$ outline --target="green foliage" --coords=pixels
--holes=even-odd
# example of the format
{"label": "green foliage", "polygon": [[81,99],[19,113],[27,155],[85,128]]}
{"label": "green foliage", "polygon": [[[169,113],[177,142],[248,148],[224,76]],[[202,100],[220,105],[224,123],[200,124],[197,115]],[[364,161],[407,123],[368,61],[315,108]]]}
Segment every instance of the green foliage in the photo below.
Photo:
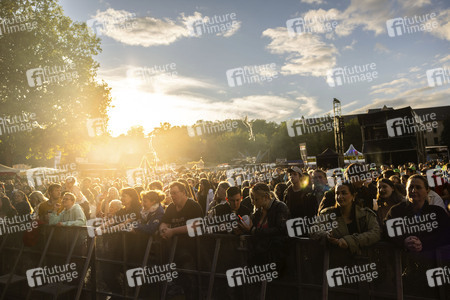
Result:
{"label": "green foliage", "polygon": [[[0,1],[0,17],[4,19],[19,18],[31,23],[30,30],[15,30],[11,32],[4,32],[0,37],[0,107],[1,117],[20,115],[24,113],[36,113],[36,120],[41,127],[28,131],[0,135],[0,156],[4,164],[19,163],[33,164],[37,162],[41,163],[53,157],[56,151],[60,150],[69,157],[81,156],[89,150],[89,139],[87,135],[86,120],[90,118],[107,118],[106,111],[111,101],[108,86],[104,83],[94,81],[99,64],[92,58],[101,51],[99,46],[100,40],[89,33],[85,23],[74,22],[63,14],[62,9],[55,0],[23,1]],[[73,65],[74,69],[64,73],[72,73],[76,71],[78,78],[45,84],[41,86],[29,87],[26,73],[28,69],[60,67]]]}
{"label": "green foliage", "polygon": [[[236,120],[239,127],[231,131],[217,132],[190,137],[186,127],[173,127],[167,123],[162,124],[152,132],[153,136],[153,145],[161,161],[185,163],[187,161],[198,160],[201,156],[204,161],[221,163],[230,162],[234,159],[241,158],[240,152],[245,155],[256,156],[258,152],[265,153],[268,149],[268,156],[264,157],[263,161],[273,161],[277,158],[286,158],[290,160],[300,159],[299,143],[307,142],[308,155],[314,156],[323,152],[328,147],[334,150],[334,133],[327,131],[301,135],[296,137],[289,137],[285,123],[278,124],[261,120],[255,120],[252,127],[255,141],[249,140],[249,132],[240,120]],[[361,143],[361,135],[360,128],[356,119],[348,123],[347,132],[348,136],[344,135],[347,148],[352,142],[358,150]],[[225,120],[229,122],[234,120]]]}

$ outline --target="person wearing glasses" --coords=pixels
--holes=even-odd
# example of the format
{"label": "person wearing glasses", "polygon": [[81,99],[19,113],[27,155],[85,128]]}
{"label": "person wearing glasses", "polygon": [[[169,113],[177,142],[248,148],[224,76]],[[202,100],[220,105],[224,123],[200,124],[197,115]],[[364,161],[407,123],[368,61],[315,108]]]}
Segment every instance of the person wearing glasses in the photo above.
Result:
{"label": "person wearing glasses", "polygon": [[76,201],[76,196],[73,194],[68,192],[63,195],[62,201],[62,207],[65,209],[58,215],[54,212],[59,210],[60,203],[55,203],[54,211],[50,212],[49,217],[49,225],[64,226],[86,226],[86,218],[84,213],[80,205],[75,203]]}

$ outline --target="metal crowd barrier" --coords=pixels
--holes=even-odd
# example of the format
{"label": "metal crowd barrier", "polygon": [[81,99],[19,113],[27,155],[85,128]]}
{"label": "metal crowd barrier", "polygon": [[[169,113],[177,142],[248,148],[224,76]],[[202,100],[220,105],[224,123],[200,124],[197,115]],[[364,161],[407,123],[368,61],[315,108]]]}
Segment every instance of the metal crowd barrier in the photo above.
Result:
{"label": "metal crowd barrier", "polygon": [[[369,249],[365,256],[350,256],[347,251],[334,249],[330,250],[307,238],[288,239],[286,249],[286,263],[278,279],[268,282],[231,288],[227,285],[226,270],[247,265],[249,254],[249,237],[223,234],[195,236],[195,249],[196,256],[192,267],[177,265],[177,272],[194,283],[192,287],[198,299],[272,299],[279,297],[290,299],[407,299],[415,300],[450,299],[450,284],[432,288],[428,287],[425,275],[425,269],[448,266],[449,262],[450,245],[436,250],[432,259],[402,251],[385,242],[380,242]],[[157,236],[124,232],[92,237],[88,236],[86,227],[64,227],[44,226],[33,240],[21,233],[0,235],[0,299],[54,299],[170,299],[175,296],[179,281],[170,284],[166,281],[132,288],[128,286],[125,274],[128,269],[174,262],[176,252],[184,246],[176,236],[169,242],[163,241]],[[325,273],[328,269],[366,263],[375,262],[380,276],[372,282],[362,282],[343,287],[329,287]],[[30,288],[25,275],[27,270],[45,266],[60,265],[75,262],[79,277],[69,283],[59,283]]]}

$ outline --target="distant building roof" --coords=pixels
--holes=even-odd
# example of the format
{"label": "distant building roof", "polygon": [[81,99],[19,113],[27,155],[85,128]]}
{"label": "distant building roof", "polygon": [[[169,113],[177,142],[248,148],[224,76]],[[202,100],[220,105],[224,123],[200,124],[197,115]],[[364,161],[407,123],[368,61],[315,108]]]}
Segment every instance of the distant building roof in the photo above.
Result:
{"label": "distant building roof", "polygon": [[[450,117],[450,106],[438,106],[440,107],[418,108],[413,108],[413,111],[419,116],[424,116],[428,114],[435,113],[436,115],[436,121],[441,121],[445,120],[449,115]],[[345,121],[348,121],[355,118],[359,115],[363,115],[380,112],[381,111],[386,111],[395,110],[391,107],[387,107],[386,105],[382,108],[368,109],[367,113],[343,115]],[[394,109],[397,110],[399,109]]]}
{"label": "distant building roof", "polygon": [[435,113],[436,115],[436,120],[438,121],[442,121],[446,119],[446,118],[450,116],[450,106],[442,106],[438,107],[422,108],[414,109],[414,110],[419,116],[423,116],[427,114]]}
{"label": "distant building roof", "polygon": [[366,112],[368,113],[372,113],[381,111],[390,110],[395,110],[391,107],[387,107],[385,104],[383,107],[383,108],[370,109]]}

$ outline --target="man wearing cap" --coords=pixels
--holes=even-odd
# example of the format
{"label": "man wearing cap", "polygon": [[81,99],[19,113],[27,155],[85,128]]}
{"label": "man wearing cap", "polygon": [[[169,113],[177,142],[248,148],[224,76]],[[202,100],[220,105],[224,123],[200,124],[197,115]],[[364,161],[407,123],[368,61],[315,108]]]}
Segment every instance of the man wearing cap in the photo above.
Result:
{"label": "man wearing cap", "polygon": [[294,166],[288,169],[289,179],[290,184],[284,193],[284,201],[288,207],[290,211],[292,218],[305,217],[312,217],[318,214],[318,204],[315,198],[309,185],[309,181],[310,179],[308,175],[303,175],[302,171],[298,166]]}

